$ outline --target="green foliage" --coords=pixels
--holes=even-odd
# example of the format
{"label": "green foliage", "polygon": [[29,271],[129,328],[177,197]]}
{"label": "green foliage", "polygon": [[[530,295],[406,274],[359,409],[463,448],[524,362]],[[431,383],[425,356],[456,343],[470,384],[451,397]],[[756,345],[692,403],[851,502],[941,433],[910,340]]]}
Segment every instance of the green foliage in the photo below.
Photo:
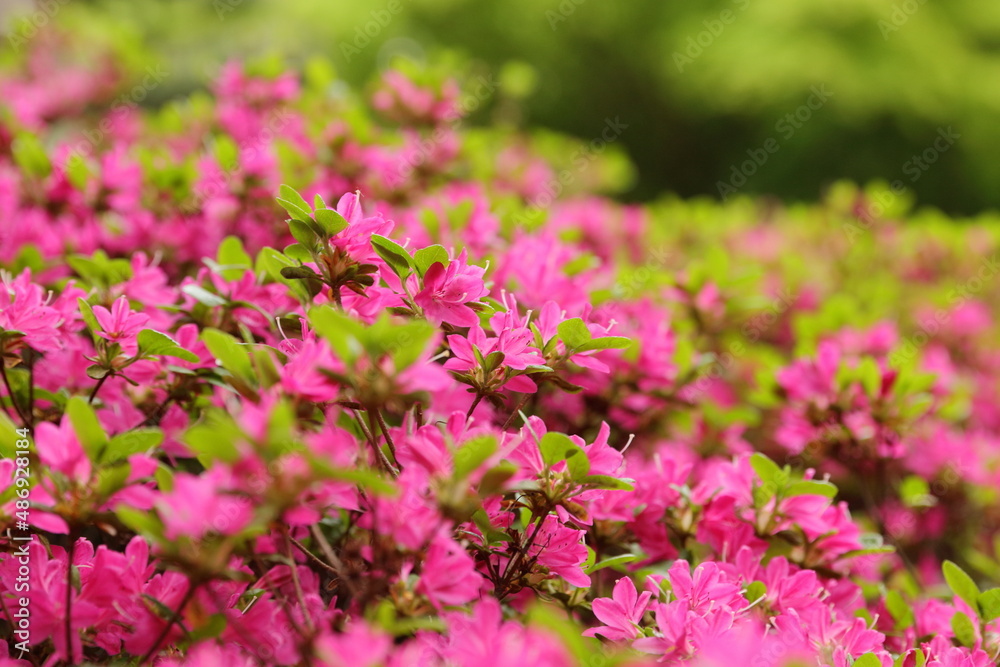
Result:
{"label": "green foliage", "polygon": [[978,610],[979,589],[973,580],[966,572],[953,562],[945,560],[942,566],[942,571],[945,579],[954,594],[960,598],[974,610]]}
{"label": "green foliage", "polygon": [[146,329],[139,332],[137,338],[140,355],[156,355],[177,357],[193,363],[200,361],[196,355],[180,346],[177,342],[165,334],[152,330]]}
{"label": "green foliage", "polygon": [[[500,122],[521,118],[590,140],[600,136],[609,116],[629,126],[570,186],[596,181],[614,191],[629,187],[634,174],[619,152],[624,146],[641,170],[640,195],[649,196],[667,183],[679,193],[718,195],[717,184],[770,137],[780,142],[780,149],[747,180],[746,192],[774,192],[788,199],[814,196],[818,184],[844,176],[863,181],[881,177],[917,189],[920,201],[966,212],[1000,204],[994,187],[1000,168],[990,152],[998,137],[990,77],[997,60],[991,45],[1000,33],[1000,7],[975,0],[905,5],[884,0],[851,0],[838,4],[784,0],[776,3],[718,0],[702,3],[665,3],[658,1],[568,4],[563,0],[515,0],[485,6],[473,0],[452,0],[442,12],[440,0],[411,0],[363,49],[349,50],[372,11],[385,8],[372,3],[248,2],[232,5],[221,26],[215,4],[191,0],[135,4],[124,0],[97,0],[59,11],[59,23],[115,44],[120,60],[141,76],[142,60],[171,63],[171,77],[153,96],[155,103],[202,84],[205,66],[276,51],[305,66],[307,83],[316,91],[326,91],[338,74],[357,86],[381,69],[400,41],[421,34],[419,59],[453,66],[456,53],[474,57],[496,84],[481,102]],[[962,137],[927,171],[903,169],[913,157],[932,147],[940,129],[951,125]],[[800,128],[780,122],[809,101],[812,87],[823,85],[831,96]],[[958,85],[952,72],[971,72],[982,85]],[[364,123],[355,122],[354,134],[364,138]],[[490,160],[497,151],[482,150],[479,159]],[[483,147],[503,141],[483,136]],[[473,120],[488,118],[489,111],[479,111]],[[573,149],[552,149],[568,157]]]}

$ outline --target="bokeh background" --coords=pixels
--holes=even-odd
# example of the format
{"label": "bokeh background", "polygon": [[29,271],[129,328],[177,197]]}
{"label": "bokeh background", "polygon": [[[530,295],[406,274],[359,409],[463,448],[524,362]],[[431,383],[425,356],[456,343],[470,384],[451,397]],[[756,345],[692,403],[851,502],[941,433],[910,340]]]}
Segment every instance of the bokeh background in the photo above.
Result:
{"label": "bokeh background", "polygon": [[[1000,207],[1000,3],[981,0],[709,0],[678,2],[655,0],[101,0],[0,0],[0,19],[6,36],[23,34],[17,15],[37,10],[88,45],[113,45],[117,59],[138,76],[150,62],[166,67],[170,75],[142,103],[156,105],[207,86],[228,59],[250,60],[262,67],[311,67],[322,56],[350,86],[360,86],[395,58],[403,57],[430,67],[459,67],[500,81],[500,91],[469,122],[508,123],[590,139],[599,137],[610,117],[625,126],[616,140],[635,168],[622,165],[612,187],[623,200],[647,200],[664,193],[720,197],[720,181],[732,185],[738,171],[745,179],[738,192],[790,200],[816,200],[835,180],[901,182],[918,205],[934,206],[950,214],[971,214]],[[955,138],[943,151],[937,138],[945,134]]]}

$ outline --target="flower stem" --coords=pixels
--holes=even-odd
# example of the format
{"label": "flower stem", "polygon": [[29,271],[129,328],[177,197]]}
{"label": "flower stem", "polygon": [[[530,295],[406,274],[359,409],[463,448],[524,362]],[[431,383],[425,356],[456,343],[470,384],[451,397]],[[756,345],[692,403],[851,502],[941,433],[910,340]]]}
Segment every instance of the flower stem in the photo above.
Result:
{"label": "flower stem", "polygon": [[474,411],[484,397],[483,393],[477,393],[475,398],[473,402],[468,410],[466,414],[466,420],[468,420],[472,415]]}
{"label": "flower stem", "polygon": [[196,582],[190,580],[188,589],[183,598],[178,606],[176,611],[172,613],[171,617],[160,634],[139,662],[140,665],[147,663],[156,653],[161,645],[167,637],[174,624],[180,620],[182,612],[192,598],[198,585]]}
{"label": "flower stem", "polygon": [[389,433],[388,427],[379,409],[374,407],[373,412],[379,425],[381,431],[385,439],[393,458],[397,465],[399,464],[394,443]]}
{"label": "flower stem", "polygon": [[113,373],[109,373],[100,378],[97,382],[88,398],[88,405],[92,405],[99,391],[105,382]]}
{"label": "flower stem", "polygon": [[[24,426],[30,428],[29,421],[24,415],[18,405],[6,371],[5,363],[0,359],[0,375],[7,390],[13,410],[21,420]],[[13,415],[8,409],[7,411],[8,415],[13,419]]]}
{"label": "flower stem", "polygon": [[72,617],[72,572],[75,549],[76,531],[75,527],[70,529],[69,536],[69,542],[67,550],[68,557],[66,579],[65,608],[66,615],[65,622],[65,636],[67,655],[67,664],[75,664],[74,655]]}

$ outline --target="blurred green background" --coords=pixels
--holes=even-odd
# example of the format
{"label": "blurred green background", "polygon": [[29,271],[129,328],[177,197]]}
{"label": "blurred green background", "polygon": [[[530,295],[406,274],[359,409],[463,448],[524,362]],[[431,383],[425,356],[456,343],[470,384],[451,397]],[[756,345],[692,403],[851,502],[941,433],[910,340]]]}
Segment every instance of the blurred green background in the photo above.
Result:
{"label": "blurred green background", "polygon": [[[347,81],[360,86],[396,55],[433,63],[455,54],[499,75],[518,108],[492,109],[527,126],[549,128],[587,139],[599,137],[609,117],[627,125],[618,139],[636,165],[638,175],[621,196],[637,201],[666,193],[719,196],[720,180],[732,184],[734,166],[746,179],[740,193],[774,195],[787,200],[814,200],[836,179],[901,181],[922,205],[933,205],[953,214],[969,214],[1000,205],[1000,3],[981,0],[711,0],[676,2],[661,0],[140,0],[47,0],[57,22],[149,53],[171,71],[153,103],[206,86],[226,60],[278,55],[294,67],[324,54]],[[949,128],[958,138],[945,150],[934,149],[935,139]],[[819,85],[831,94],[824,103],[810,97]],[[29,3],[1,0],[8,14]],[[763,164],[760,149],[775,141]],[[755,154],[758,165],[740,167]],[[475,122],[494,121],[486,111]]]}

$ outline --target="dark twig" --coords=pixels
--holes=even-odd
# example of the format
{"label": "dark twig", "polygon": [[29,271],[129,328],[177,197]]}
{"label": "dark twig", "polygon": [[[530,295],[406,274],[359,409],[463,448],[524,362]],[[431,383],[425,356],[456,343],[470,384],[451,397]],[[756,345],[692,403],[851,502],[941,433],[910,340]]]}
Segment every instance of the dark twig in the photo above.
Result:
{"label": "dark twig", "polygon": [[144,664],[151,660],[167,637],[174,624],[180,621],[184,609],[191,600],[199,584],[190,580],[188,589],[177,608],[172,614],[169,620],[154,643],[150,647],[146,653],[139,662],[140,665]]}

